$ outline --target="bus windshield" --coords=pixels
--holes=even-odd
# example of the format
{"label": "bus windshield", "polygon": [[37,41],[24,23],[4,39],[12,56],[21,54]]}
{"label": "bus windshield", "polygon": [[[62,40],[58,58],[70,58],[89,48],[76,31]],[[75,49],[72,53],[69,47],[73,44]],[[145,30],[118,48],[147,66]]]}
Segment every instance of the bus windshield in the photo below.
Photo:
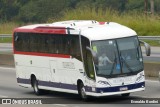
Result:
{"label": "bus windshield", "polygon": [[139,43],[137,36],[132,36],[134,37],[130,37],[118,39],[107,40],[93,41],[92,44],[92,49],[97,53],[98,59],[98,63],[95,64],[95,66],[96,72],[98,76],[109,77],[119,76],[124,75],[133,75],[143,70],[143,66],[142,57],[141,51]]}

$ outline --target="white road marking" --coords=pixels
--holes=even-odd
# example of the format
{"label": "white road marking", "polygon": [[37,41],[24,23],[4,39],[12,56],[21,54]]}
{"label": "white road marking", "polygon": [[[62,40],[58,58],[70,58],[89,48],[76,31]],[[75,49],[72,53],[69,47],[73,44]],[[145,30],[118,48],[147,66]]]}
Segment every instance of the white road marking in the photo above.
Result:
{"label": "white road marking", "polygon": [[15,70],[15,68],[4,67],[0,67],[0,69],[12,70]]}
{"label": "white road marking", "polygon": [[8,96],[0,95],[0,98],[8,98]]}
{"label": "white road marking", "polygon": [[67,105],[61,104],[52,104],[54,105],[64,107],[68,106]]}

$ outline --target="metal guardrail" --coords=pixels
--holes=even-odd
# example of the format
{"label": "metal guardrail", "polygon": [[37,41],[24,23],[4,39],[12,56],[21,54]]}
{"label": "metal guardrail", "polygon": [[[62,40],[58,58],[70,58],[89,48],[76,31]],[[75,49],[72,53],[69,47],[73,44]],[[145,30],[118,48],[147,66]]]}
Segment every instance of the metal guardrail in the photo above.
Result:
{"label": "metal guardrail", "polygon": [[138,35],[139,39],[144,40],[160,40],[160,36],[139,36]]}
{"label": "metal guardrail", "polygon": [[[144,40],[160,40],[160,36],[139,36],[138,35],[139,39]],[[1,39],[6,38],[12,37],[12,34],[0,34],[0,38],[3,38]]]}
{"label": "metal guardrail", "polygon": [[5,38],[11,38],[12,36],[12,34],[0,34],[0,39],[3,40]]}
{"label": "metal guardrail", "polygon": [[12,34],[0,34],[0,38],[7,38],[12,37]]}

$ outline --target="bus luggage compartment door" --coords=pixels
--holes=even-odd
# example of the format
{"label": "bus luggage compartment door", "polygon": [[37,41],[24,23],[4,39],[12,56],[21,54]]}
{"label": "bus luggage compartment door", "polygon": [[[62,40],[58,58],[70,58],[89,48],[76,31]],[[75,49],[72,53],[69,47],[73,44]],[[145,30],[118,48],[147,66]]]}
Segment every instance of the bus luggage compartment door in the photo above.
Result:
{"label": "bus luggage compartment door", "polygon": [[50,62],[50,66],[51,78],[51,82],[58,82],[59,80],[58,81],[57,68],[57,61],[53,60],[51,61]]}

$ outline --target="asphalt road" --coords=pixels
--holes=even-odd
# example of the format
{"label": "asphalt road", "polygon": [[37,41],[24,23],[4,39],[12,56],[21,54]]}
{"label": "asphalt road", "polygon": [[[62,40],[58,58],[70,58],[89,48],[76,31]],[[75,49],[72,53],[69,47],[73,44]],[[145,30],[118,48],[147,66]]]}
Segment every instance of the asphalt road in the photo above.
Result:
{"label": "asphalt road", "polygon": [[[119,95],[106,97],[97,99],[98,98],[90,99],[92,100],[88,102],[84,102],[79,99],[78,95],[64,93],[56,92],[51,92],[47,93],[44,95],[40,96],[36,96],[33,92],[32,88],[24,88],[17,85],[16,78],[16,73],[14,68],[8,68],[0,67],[0,98],[50,98],[51,101],[55,103],[50,105],[45,105],[45,107],[51,107],[49,106],[56,107],[95,107],[99,106],[102,107],[106,107],[106,105],[107,103],[107,106],[116,107],[122,107],[120,106],[126,107],[130,106],[133,107],[138,105],[132,104],[129,105],[125,104],[125,105],[122,103],[131,102],[131,100],[138,100],[141,98],[160,98],[160,83],[157,81],[146,80],[146,90],[142,92],[140,92],[132,93],[130,97],[126,98],[128,99],[122,97]],[[150,106],[155,107],[159,107],[160,105],[160,104],[156,104],[150,105],[152,104],[146,105],[148,104],[144,104],[139,106],[150,107]]]}
{"label": "asphalt road", "polygon": [[[145,55],[145,51],[144,47],[142,47],[142,51],[144,59],[144,61],[149,62],[160,62],[160,47],[151,47],[151,56],[147,56]],[[0,43],[0,55],[1,53],[4,54],[12,54],[13,53],[13,49],[12,44],[8,43]]]}

